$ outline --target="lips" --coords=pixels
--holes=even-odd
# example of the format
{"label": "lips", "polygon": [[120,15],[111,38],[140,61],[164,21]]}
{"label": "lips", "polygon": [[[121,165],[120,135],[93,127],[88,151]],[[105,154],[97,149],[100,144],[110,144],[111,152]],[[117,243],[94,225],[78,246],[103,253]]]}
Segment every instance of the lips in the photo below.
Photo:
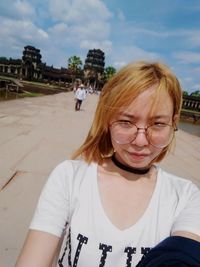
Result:
{"label": "lips", "polygon": [[146,153],[142,152],[144,153],[138,152],[127,152],[131,155],[140,156],[145,156],[143,157],[149,156],[149,153]]}
{"label": "lips", "polygon": [[149,154],[148,153],[144,153],[134,152],[132,153],[128,152],[131,158],[139,160],[141,160],[149,156]]}

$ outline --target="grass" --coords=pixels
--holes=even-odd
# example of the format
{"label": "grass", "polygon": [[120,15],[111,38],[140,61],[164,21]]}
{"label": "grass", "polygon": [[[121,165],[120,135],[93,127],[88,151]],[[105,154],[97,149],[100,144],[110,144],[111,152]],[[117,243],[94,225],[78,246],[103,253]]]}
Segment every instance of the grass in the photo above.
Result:
{"label": "grass", "polygon": [[50,87],[52,88],[55,87],[49,84],[39,82],[29,81],[20,81],[24,84],[26,84],[42,87],[48,87],[49,88]]}
{"label": "grass", "polygon": [[29,97],[35,97],[42,96],[45,95],[40,93],[26,92],[18,94],[14,92],[7,92],[7,93],[6,95],[6,91],[0,91],[0,101],[10,100],[15,99]]}
{"label": "grass", "polygon": [[27,92],[23,92],[25,93],[18,94],[18,97],[22,98],[25,97],[36,97],[45,95],[41,93]]}
{"label": "grass", "polygon": [[4,80],[13,80],[17,78],[10,77],[8,76],[4,76],[0,75],[0,78]]}
{"label": "grass", "polygon": [[183,109],[180,111],[184,112],[188,112],[194,114],[200,115],[200,112],[198,111],[187,109]]}
{"label": "grass", "polygon": [[0,75],[0,79],[5,80],[17,80],[21,83],[24,84],[31,85],[35,86],[40,87],[51,89],[57,88],[59,89],[63,86],[61,86],[54,84],[44,83],[35,81],[19,80],[17,79],[19,78],[4,76]]}

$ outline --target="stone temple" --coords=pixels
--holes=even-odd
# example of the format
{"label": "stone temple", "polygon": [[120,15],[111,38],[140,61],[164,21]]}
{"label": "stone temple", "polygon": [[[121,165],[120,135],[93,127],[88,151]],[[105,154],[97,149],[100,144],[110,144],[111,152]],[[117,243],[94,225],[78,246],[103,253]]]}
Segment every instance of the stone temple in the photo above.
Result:
{"label": "stone temple", "polygon": [[102,79],[102,75],[104,71],[105,61],[105,57],[104,52],[98,49],[89,50],[86,58],[83,70],[76,72],[71,69],[60,67],[62,68],[54,68],[53,66],[49,66],[42,62],[42,56],[40,51],[41,50],[29,45],[24,47],[23,54],[21,59],[9,59],[2,57],[0,59],[0,75],[16,78],[21,80],[25,80],[42,82],[60,84],[72,84],[75,79],[79,79],[86,84],[93,84],[96,88],[100,89],[103,84]]}

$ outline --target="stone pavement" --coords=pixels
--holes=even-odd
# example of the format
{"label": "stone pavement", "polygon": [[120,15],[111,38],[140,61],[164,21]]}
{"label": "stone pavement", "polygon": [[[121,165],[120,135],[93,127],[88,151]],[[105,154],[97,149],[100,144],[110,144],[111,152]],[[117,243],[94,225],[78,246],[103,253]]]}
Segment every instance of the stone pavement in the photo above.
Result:
{"label": "stone pavement", "polygon": [[[34,98],[19,99],[5,102],[0,102],[0,186],[1,190],[0,195],[0,267],[13,267],[26,235],[30,221],[32,217],[37,200],[42,187],[52,169],[60,162],[70,157],[71,153],[82,143],[89,129],[98,98],[98,95],[89,95],[83,103],[81,111],[77,112],[74,111],[74,101],[73,92]],[[161,165],[167,170],[192,180],[200,187],[200,138],[178,130],[177,135],[177,143],[174,152],[165,159]]]}

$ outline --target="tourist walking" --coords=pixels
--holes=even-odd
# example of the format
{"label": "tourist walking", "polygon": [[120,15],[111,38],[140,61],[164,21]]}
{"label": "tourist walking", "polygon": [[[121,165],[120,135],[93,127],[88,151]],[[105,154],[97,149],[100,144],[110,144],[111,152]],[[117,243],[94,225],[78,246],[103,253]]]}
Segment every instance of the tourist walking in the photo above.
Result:
{"label": "tourist walking", "polygon": [[86,92],[83,84],[81,84],[75,92],[75,101],[76,99],[75,106],[75,110],[78,111],[79,111],[82,104],[82,101],[85,100],[86,96]]}
{"label": "tourist walking", "polygon": [[30,228],[27,238],[16,267],[46,267],[51,266],[57,250],[59,254],[56,266],[63,267],[75,266],[80,267],[120,267],[127,266],[131,267],[190,266],[200,266],[200,191],[192,182],[167,172],[158,165],[169,151],[174,141],[180,114],[182,99],[182,92],[179,82],[176,77],[168,67],[160,63],[136,62],[126,66],[110,79],[101,92],[91,128],[84,142],[74,154],[71,160],[66,160],[58,165],[51,174],[41,194]]}

